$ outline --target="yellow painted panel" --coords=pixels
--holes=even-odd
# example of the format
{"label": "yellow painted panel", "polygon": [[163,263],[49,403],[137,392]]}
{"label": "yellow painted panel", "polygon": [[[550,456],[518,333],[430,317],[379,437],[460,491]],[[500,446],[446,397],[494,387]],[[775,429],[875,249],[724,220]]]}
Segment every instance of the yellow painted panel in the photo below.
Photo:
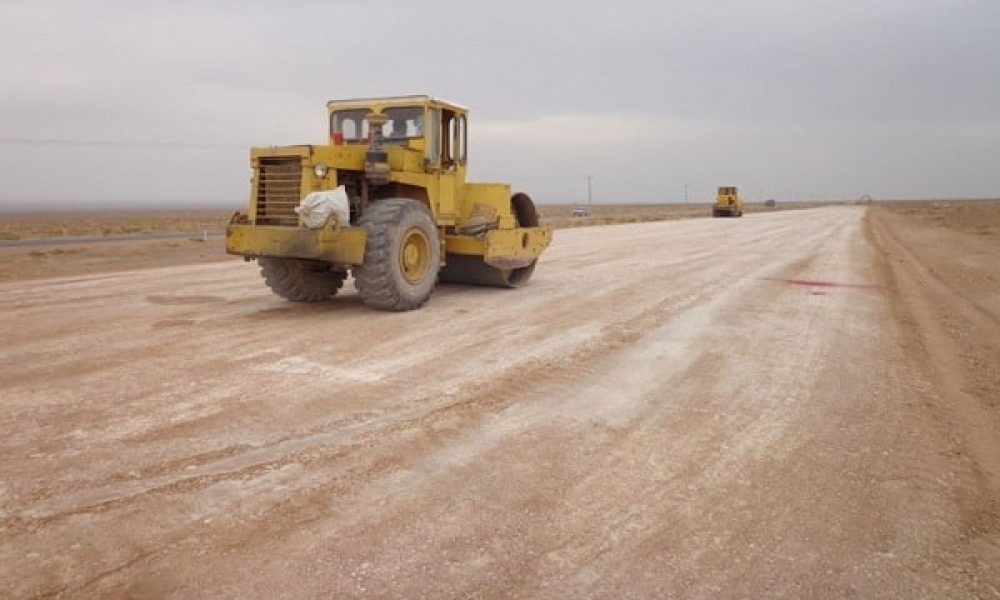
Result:
{"label": "yellow painted panel", "polygon": [[447,235],[445,238],[445,249],[447,253],[481,256],[485,255],[487,250],[485,239],[468,236],[454,235]]}
{"label": "yellow painted panel", "polygon": [[552,229],[547,227],[534,227],[530,228],[520,228],[505,230],[495,230],[488,232],[486,237],[487,249],[485,257],[487,262],[503,259],[512,259],[537,258],[550,243],[552,238]]}
{"label": "yellow painted panel", "polygon": [[339,265],[357,265],[363,262],[367,235],[363,228],[352,227],[336,229],[327,228],[319,230],[298,228],[243,225],[229,225],[226,234],[226,249],[228,253],[255,258],[263,256],[320,260]]}
{"label": "yellow painted panel", "polygon": [[453,235],[446,236],[445,252],[456,254],[483,256],[487,263],[522,262],[529,262],[539,256],[552,241],[552,229],[547,227],[534,227],[489,231],[483,238],[469,236]]}

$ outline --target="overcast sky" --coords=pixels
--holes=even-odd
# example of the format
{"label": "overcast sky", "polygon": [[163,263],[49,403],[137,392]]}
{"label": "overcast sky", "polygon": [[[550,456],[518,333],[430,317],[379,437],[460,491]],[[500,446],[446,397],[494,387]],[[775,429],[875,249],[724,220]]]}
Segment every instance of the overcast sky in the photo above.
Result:
{"label": "overcast sky", "polygon": [[1000,196],[1000,0],[806,0],[551,2],[231,1],[158,0],[132,1],[0,1],[0,209],[196,206],[240,208],[247,200],[250,145],[326,143],[326,100],[369,95],[428,93],[470,106],[470,173],[474,180],[509,181],[542,202],[585,202],[591,174],[595,202],[683,201],[687,183],[690,200],[708,200],[718,185],[739,185],[747,198],[812,199],[977,197]]}

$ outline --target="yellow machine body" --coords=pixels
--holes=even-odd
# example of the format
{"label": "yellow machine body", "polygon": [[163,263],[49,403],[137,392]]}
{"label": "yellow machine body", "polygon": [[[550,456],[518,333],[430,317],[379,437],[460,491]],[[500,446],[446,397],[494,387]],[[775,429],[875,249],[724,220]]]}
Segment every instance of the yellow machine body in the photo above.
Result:
{"label": "yellow machine body", "polygon": [[[485,265],[502,271],[532,266],[551,240],[551,229],[539,226],[537,213],[527,195],[512,195],[508,183],[466,183],[468,124],[468,109],[427,95],[330,101],[327,106],[329,140],[327,144],[253,148],[251,152],[252,184],[247,214],[235,213],[227,229],[226,251],[249,259],[265,257],[320,261],[344,270],[362,264],[368,235],[357,219],[369,207],[384,199],[412,199],[428,208],[437,227],[442,268],[456,256],[477,256]],[[351,221],[341,223],[332,218],[320,229],[305,228],[295,210],[309,193],[333,190],[343,184],[351,202]],[[385,121],[380,147],[373,153],[371,124]]]}
{"label": "yellow machine body", "polygon": [[713,217],[719,217],[724,216],[739,217],[743,215],[744,202],[739,196],[737,188],[732,186],[724,186],[718,188],[717,198],[713,207]]}

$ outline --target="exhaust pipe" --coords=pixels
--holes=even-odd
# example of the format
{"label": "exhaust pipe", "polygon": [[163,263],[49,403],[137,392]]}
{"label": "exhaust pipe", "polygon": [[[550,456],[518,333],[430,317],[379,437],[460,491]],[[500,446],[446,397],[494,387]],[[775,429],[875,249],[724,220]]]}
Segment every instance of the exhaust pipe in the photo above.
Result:
{"label": "exhaust pipe", "polygon": [[388,160],[388,155],[384,146],[383,126],[389,120],[384,114],[376,113],[370,113],[366,118],[369,124],[369,147],[365,156],[365,177],[371,185],[379,186],[388,184],[390,171]]}

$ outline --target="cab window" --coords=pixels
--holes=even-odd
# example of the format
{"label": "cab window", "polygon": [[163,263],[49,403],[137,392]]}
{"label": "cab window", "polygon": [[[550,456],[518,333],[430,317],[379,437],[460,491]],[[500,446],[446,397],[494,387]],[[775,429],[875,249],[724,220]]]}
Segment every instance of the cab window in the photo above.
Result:
{"label": "cab window", "polygon": [[457,156],[460,163],[464,165],[467,160],[467,120],[465,115],[461,115],[457,121],[456,143],[457,145]]}
{"label": "cab window", "polygon": [[388,108],[383,111],[388,120],[383,127],[383,137],[390,143],[395,140],[404,140],[424,137],[424,112],[423,107],[402,107]]}
{"label": "cab window", "polygon": [[464,165],[467,159],[467,137],[466,116],[450,111],[443,111],[443,135],[442,164],[450,167],[457,163]]}
{"label": "cab window", "polygon": [[366,117],[371,111],[367,109],[354,109],[348,110],[335,111],[331,115],[331,138],[335,140],[340,139],[346,143],[358,143],[367,142],[369,133],[369,127]]}
{"label": "cab window", "polygon": [[440,111],[436,109],[431,109],[428,112],[425,130],[427,134],[427,142],[425,150],[425,164],[430,165],[437,165],[439,162],[441,149],[440,146],[441,133],[440,128]]}

